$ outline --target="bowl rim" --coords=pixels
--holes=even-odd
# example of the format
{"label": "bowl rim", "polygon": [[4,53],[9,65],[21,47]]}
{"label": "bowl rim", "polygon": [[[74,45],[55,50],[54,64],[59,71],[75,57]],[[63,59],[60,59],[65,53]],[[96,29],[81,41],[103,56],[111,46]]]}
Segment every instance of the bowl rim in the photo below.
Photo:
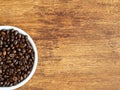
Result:
{"label": "bowl rim", "polygon": [[18,88],[22,86],[28,82],[32,77],[35,72],[36,68],[37,68],[38,58],[38,52],[36,46],[34,42],[30,36],[30,35],[26,33],[26,32],[19,28],[14,26],[0,26],[0,30],[4,29],[7,30],[13,29],[18,31],[20,33],[24,35],[27,35],[28,37],[28,39],[32,46],[35,54],[34,56],[35,58],[34,64],[31,72],[29,75],[30,76],[26,76],[28,77],[21,82],[13,86],[7,87],[0,87],[0,90],[13,90]]}

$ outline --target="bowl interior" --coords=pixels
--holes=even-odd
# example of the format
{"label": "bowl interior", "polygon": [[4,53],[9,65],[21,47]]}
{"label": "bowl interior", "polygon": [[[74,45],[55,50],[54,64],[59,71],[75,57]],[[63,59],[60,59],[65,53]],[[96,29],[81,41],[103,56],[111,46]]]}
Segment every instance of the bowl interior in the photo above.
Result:
{"label": "bowl interior", "polygon": [[7,30],[13,29],[18,31],[20,33],[24,35],[27,35],[28,36],[28,40],[29,40],[33,48],[35,54],[34,57],[35,57],[34,60],[34,64],[31,72],[28,77],[19,83],[13,86],[9,87],[0,87],[0,90],[13,90],[20,87],[29,81],[33,75],[36,69],[38,60],[38,55],[36,46],[31,37],[25,32],[19,28],[12,26],[0,26],[0,30],[4,29]]}

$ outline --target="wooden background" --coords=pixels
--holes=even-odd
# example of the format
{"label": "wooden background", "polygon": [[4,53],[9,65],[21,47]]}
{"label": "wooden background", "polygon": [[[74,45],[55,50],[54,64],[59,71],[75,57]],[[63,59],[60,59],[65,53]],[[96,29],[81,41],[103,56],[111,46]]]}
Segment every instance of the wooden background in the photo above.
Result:
{"label": "wooden background", "polygon": [[32,37],[36,44],[38,50],[39,56],[39,61],[36,72],[31,80],[26,84],[17,90],[120,90],[120,0],[0,0],[0,25],[9,25],[16,26],[26,31]]}

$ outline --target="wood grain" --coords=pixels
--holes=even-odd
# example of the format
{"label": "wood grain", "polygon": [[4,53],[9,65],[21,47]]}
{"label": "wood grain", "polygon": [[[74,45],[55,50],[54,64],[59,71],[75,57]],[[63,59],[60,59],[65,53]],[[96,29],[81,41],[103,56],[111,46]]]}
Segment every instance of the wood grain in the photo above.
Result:
{"label": "wood grain", "polygon": [[39,61],[36,72],[31,80],[26,84],[17,90],[120,90],[120,0],[0,0],[0,25],[10,25],[19,27],[26,31],[32,37],[36,44],[38,50],[39,56]]}

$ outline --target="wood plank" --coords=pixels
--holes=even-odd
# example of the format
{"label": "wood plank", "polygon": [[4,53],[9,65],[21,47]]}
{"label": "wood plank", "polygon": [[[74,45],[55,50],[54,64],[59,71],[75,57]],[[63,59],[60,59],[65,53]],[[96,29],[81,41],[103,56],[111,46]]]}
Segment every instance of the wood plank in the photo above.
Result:
{"label": "wood plank", "polygon": [[120,88],[120,29],[120,0],[46,0],[48,1],[42,0],[0,0],[0,25],[10,25],[19,27],[26,31],[32,37],[36,44],[39,54],[39,61],[38,66],[36,72],[31,80],[26,84],[17,90],[119,90]]}

